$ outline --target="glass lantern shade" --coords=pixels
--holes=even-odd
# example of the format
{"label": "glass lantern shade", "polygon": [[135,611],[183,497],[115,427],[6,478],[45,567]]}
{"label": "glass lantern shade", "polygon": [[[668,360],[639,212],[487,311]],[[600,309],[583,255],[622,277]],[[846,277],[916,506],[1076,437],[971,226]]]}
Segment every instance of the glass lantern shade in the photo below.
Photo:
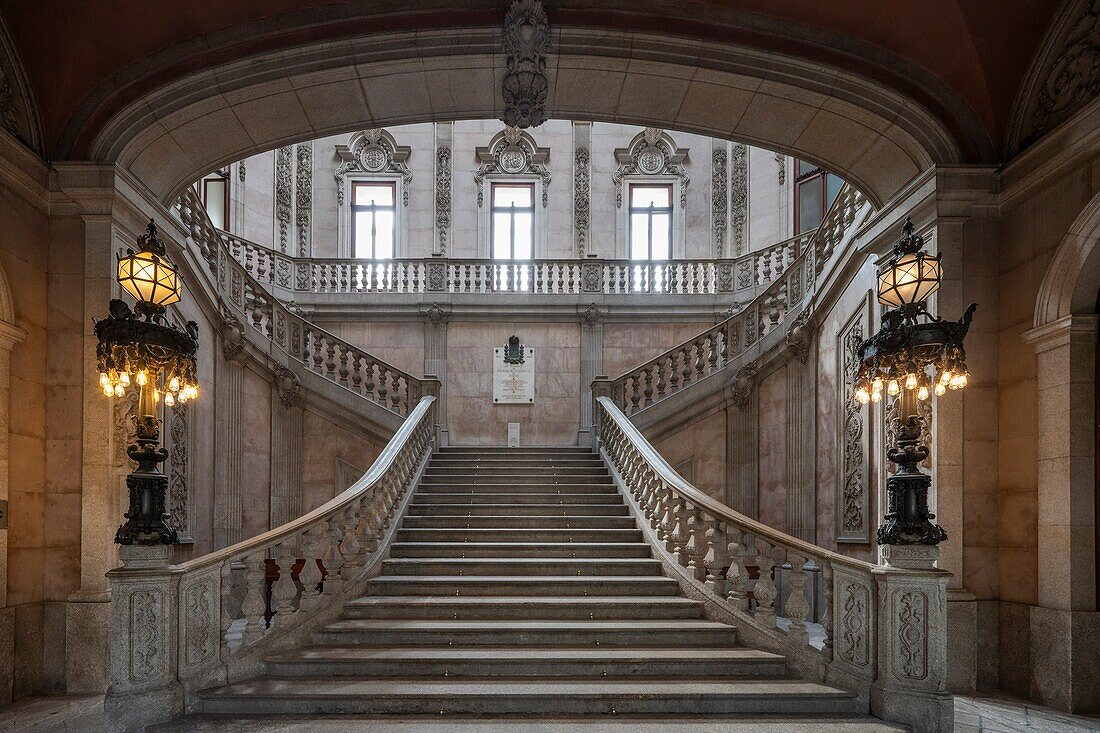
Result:
{"label": "glass lantern shade", "polygon": [[168,260],[148,251],[141,251],[119,258],[117,278],[124,290],[140,302],[150,303],[160,308],[180,301],[182,288],[177,271]]}
{"label": "glass lantern shade", "polygon": [[904,254],[888,262],[879,272],[878,295],[879,302],[894,309],[924,301],[938,290],[942,275],[942,268],[938,257],[933,257],[922,252]]}

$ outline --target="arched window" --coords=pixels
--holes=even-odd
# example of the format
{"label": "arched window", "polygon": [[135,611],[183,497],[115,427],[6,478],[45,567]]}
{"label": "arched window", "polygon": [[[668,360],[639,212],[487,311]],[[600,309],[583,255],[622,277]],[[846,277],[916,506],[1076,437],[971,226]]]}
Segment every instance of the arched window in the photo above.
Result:
{"label": "arched window", "polygon": [[336,154],[342,161],[334,173],[337,188],[338,228],[338,253],[343,256],[371,259],[389,259],[403,255],[406,223],[402,212],[408,207],[412,174],[406,163],[411,153],[410,147],[397,145],[392,135],[384,129],[369,129],[352,135],[347,145],[336,145]]}

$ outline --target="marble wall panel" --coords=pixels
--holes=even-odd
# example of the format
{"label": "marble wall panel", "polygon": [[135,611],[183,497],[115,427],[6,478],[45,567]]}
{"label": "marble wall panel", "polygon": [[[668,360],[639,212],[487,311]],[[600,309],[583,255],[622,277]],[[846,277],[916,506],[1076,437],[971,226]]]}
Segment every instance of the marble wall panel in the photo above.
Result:
{"label": "marble wall panel", "polygon": [[242,451],[243,475],[242,517],[241,522],[243,540],[252,537],[268,530],[270,513],[271,427],[271,387],[265,376],[248,368],[244,373],[241,408],[243,429]]}
{"label": "marble wall panel", "polygon": [[369,353],[388,362],[398,368],[415,375],[423,374],[424,367],[424,345],[423,326],[419,323],[367,321],[351,321],[347,322],[326,322],[322,325],[328,330],[347,341],[364,349]]}
{"label": "marble wall panel", "polygon": [[786,432],[787,428],[786,411],[787,388],[786,365],[762,378],[758,386],[759,394],[758,460],[759,474],[759,521],[786,532],[787,526],[787,449]]}
{"label": "marble wall panel", "polygon": [[340,460],[365,472],[378,456],[383,446],[334,422],[312,410],[307,409],[303,415],[303,433],[301,470],[302,512],[308,512],[335,496],[336,462]]}
{"label": "marble wall panel", "polygon": [[604,373],[613,378],[671,348],[680,344],[714,324],[704,323],[617,323],[606,323],[604,330],[603,365]]}

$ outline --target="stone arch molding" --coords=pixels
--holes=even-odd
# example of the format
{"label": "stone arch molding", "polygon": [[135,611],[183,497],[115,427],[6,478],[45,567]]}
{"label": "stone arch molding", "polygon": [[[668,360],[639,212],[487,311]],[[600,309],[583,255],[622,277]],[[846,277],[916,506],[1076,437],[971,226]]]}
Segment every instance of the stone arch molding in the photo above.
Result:
{"label": "stone arch molding", "polygon": [[1100,290],[1100,249],[1097,245],[1100,238],[1100,193],[1085,206],[1058,247],[1041,283],[1037,297],[1033,325],[1038,328],[1052,324],[1068,316],[1092,314],[1096,312],[1097,294]]}
{"label": "stone arch molding", "polygon": [[[814,162],[842,174],[879,206],[930,165],[959,161],[959,147],[943,123],[926,110],[879,83],[820,64],[722,43],[624,30],[560,28],[549,66],[550,87],[545,109],[547,118],[606,121],[694,133],[757,145]],[[355,54],[349,54],[347,43],[319,42],[202,70],[158,88],[123,108],[98,128],[88,152],[94,159],[120,163],[166,204],[191,181],[225,163],[291,143],[354,130],[421,122],[500,118],[503,112],[498,65],[499,28],[455,32],[382,33],[354,40]]]}

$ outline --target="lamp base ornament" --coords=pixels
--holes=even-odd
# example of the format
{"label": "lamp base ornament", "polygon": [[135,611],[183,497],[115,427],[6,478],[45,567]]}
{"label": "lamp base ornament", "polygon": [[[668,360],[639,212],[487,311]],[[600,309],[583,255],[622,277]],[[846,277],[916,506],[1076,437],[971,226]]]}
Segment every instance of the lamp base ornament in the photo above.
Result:
{"label": "lamp base ornament", "polygon": [[933,522],[935,515],[928,510],[928,491],[931,485],[931,476],[921,472],[917,465],[929,457],[929,447],[920,444],[921,426],[918,416],[910,414],[899,428],[897,445],[888,450],[887,457],[898,466],[896,473],[887,479],[886,486],[887,500],[887,510],[884,523],[877,529],[877,541],[879,545],[937,545],[948,538],[943,528]]}
{"label": "lamp base ornament", "polygon": [[178,544],[179,540],[175,529],[168,524],[169,515],[165,506],[168,487],[168,478],[158,471],[154,473],[134,472],[127,476],[127,485],[129,492],[130,507],[125,516],[127,520],[116,532],[115,542],[120,545],[165,545]]}

